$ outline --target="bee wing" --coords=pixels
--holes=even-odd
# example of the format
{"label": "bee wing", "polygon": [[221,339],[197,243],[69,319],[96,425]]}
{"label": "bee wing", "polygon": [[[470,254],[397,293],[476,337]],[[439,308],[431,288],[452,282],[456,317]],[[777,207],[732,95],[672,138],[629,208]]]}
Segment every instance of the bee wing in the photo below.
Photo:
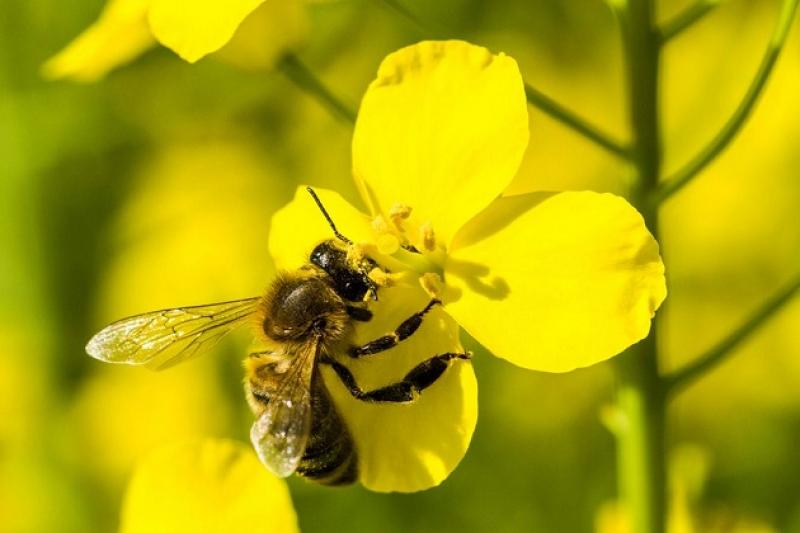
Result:
{"label": "bee wing", "polygon": [[255,449],[263,464],[278,477],[287,477],[296,470],[305,451],[311,429],[311,383],[319,344],[315,343],[294,356],[290,367],[282,374],[275,378],[280,380],[280,385],[270,398],[263,412],[252,426],[250,436]]}
{"label": "bee wing", "polygon": [[88,355],[105,362],[147,366],[152,369],[159,370],[180,363],[211,348],[225,335],[240,325],[257,310],[260,297],[220,303],[155,311],[126,318],[111,324],[95,335],[86,346]]}

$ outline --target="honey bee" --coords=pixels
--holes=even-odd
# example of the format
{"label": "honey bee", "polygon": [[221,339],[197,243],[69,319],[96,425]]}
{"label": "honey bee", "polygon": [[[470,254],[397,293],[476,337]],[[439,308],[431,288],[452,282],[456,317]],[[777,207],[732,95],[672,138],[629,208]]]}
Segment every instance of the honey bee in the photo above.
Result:
{"label": "honey bee", "polygon": [[363,391],[348,368],[336,358],[342,354],[355,358],[376,354],[390,349],[414,334],[422,324],[426,314],[441,302],[435,299],[406,319],[392,332],[361,345],[352,343],[353,323],[370,321],[373,316],[368,303],[377,299],[379,287],[369,274],[380,265],[363,254],[354,254],[352,241],[340,233],[313,189],[307,189],[336,237],[320,243],[311,252],[308,263],[296,271],[279,273],[263,296],[213,304],[161,310],[125,318],[108,326],[95,335],[85,347],[89,355],[104,362],[146,366],[158,370],[183,362],[208,350],[230,331],[252,320],[257,326],[255,334],[271,349],[249,354],[245,361],[245,395],[256,417],[250,432],[251,440],[258,455],[267,468],[279,477],[286,477],[294,473],[324,485],[347,485],[358,479],[358,456],[351,434],[335,406],[319,372],[319,365],[329,365],[354,398],[367,402],[411,402],[439,379],[453,361],[471,358],[470,352],[438,354],[418,364],[401,381],[373,390]]}

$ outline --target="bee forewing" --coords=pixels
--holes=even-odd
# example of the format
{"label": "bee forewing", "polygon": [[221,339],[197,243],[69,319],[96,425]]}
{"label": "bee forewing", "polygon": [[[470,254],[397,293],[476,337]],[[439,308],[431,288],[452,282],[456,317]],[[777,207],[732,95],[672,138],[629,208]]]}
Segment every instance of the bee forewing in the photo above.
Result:
{"label": "bee forewing", "polygon": [[276,408],[268,409],[256,420],[251,429],[251,440],[258,455],[263,464],[274,474],[279,477],[288,477],[296,470],[303,456],[310,433],[310,401],[303,405],[294,405],[292,400],[282,399],[272,400]]}
{"label": "bee forewing", "polygon": [[163,369],[200,354],[214,346],[222,337],[240,325],[257,310],[260,297],[220,303],[155,311],[126,318],[111,324],[92,337],[86,347],[87,353],[92,357],[105,362],[135,365],[144,365],[152,369]]}
{"label": "bee forewing", "polygon": [[304,353],[295,355],[291,365],[282,375],[280,385],[251,429],[251,441],[262,463],[277,476],[286,477],[292,474],[297,468],[304,454],[311,430],[311,383],[317,346],[313,345]]}

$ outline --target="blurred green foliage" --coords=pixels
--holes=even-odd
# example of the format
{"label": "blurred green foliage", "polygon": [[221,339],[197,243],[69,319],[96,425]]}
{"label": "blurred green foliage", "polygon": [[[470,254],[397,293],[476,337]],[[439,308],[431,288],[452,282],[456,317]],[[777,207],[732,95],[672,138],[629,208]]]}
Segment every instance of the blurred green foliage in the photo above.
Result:
{"label": "blurred green foliage", "polygon": [[[0,532],[114,531],[124,485],[135,460],[155,445],[190,434],[246,438],[249,422],[239,384],[243,338],[223,344],[216,354],[161,375],[131,369],[105,368],[82,353],[85,340],[105,322],[137,311],[258,294],[273,272],[265,242],[271,213],[288,200],[298,182],[332,188],[357,201],[349,172],[350,130],[278,72],[244,72],[210,58],[189,66],[161,47],[92,85],[42,81],[39,66],[97,17],[102,1],[2,0],[0,16]],[[467,458],[440,488],[412,495],[377,495],[357,487],[332,491],[292,478],[290,486],[302,531],[591,531],[599,506],[615,498],[613,438],[600,422],[600,410],[613,401],[613,379],[608,364],[563,375],[527,373],[494,358],[477,356],[475,364],[481,386],[480,422]],[[795,31],[753,118],[730,149],[694,183],[664,207],[663,243],[671,284],[669,305],[661,312],[667,368],[675,368],[713,344],[794,273],[800,263],[799,182],[800,32]],[[354,108],[381,59],[389,52],[424,38],[463,38],[516,57],[526,80],[623,140],[626,135],[621,58],[614,18],[602,2],[450,0],[441,2],[404,1],[424,28],[378,1],[344,0],[309,4],[312,33],[298,54]],[[682,396],[671,409],[669,442],[698,445],[710,459],[706,486],[690,503],[696,511],[750,517],[783,531],[800,530],[800,342],[797,336],[800,304],[794,303],[765,327],[733,359]],[[777,13],[777,2],[730,0],[665,49],[662,102],[667,170],[676,169],[719,128],[741,97],[757,65]],[[531,107],[531,144],[514,190],[564,188],[627,192],[629,172],[625,164]],[[689,2],[663,1],[660,18],[667,19]]]}

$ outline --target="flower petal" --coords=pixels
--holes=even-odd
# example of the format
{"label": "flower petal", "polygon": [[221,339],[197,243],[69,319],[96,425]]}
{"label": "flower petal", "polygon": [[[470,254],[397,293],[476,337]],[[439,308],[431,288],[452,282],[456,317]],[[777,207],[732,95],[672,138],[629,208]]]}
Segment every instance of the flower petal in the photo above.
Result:
{"label": "flower petal", "polygon": [[206,55],[219,49],[227,43],[243,20],[265,0],[196,0],[190,3],[176,0],[152,0],[148,18],[153,34],[159,42],[171,49],[188,62],[195,62]]}
{"label": "flower petal", "polygon": [[614,195],[589,192],[537,193],[499,199],[458,233],[445,269],[448,292],[446,309],[468,332],[495,354],[525,368],[554,372],[564,372],[608,359],[646,336],[654,313],[666,296],[664,269],[656,242],[645,226],[641,215],[623,199]]}
{"label": "flower petal", "polygon": [[[269,240],[269,251],[278,269],[295,269],[309,262],[309,256],[314,247],[322,241],[335,238],[331,228],[305,187],[298,187],[293,200],[276,212],[273,216]],[[371,242],[374,238],[369,218],[355,208],[337,193],[333,191],[314,188],[315,191],[340,232],[355,242]]]}
{"label": "flower petal", "polygon": [[88,82],[97,80],[113,69],[129,62],[155,44],[146,20],[146,16],[149,0],[112,0],[105,8],[98,20],[83,32],[66,47],[46,62],[42,68],[44,75],[49,78],[71,78],[75,80]]}
{"label": "flower petal", "polygon": [[261,531],[265,528],[274,533],[298,533],[297,520],[286,484],[265,470],[249,447],[234,441],[208,439],[201,442],[184,443],[160,448],[139,465],[128,487],[123,506],[120,529],[122,533],[167,532],[197,532]]}
{"label": "flower petal", "polygon": [[[323,376],[337,406],[353,436],[359,459],[360,481],[366,488],[381,492],[412,492],[427,489],[440,484],[456,467],[467,451],[477,420],[477,383],[471,362],[456,359],[439,379],[410,404],[368,403],[354,399],[331,370],[323,366]],[[391,350],[356,360],[343,356],[337,358],[350,368],[362,389],[368,391],[397,382],[419,363],[437,354],[463,351],[458,339],[458,325],[441,309],[436,308],[427,314],[421,327],[416,333]],[[429,298],[416,286],[399,285],[381,290],[379,301],[369,306],[374,314],[373,321],[356,326],[355,342],[363,343],[391,332],[404,320],[425,306]]]}
{"label": "flower petal", "polygon": [[395,204],[411,206],[418,223],[430,222],[438,238],[447,242],[464,223],[478,213],[503,191],[515,174],[528,141],[528,117],[523,84],[516,62],[504,54],[494,55],[484,48],[460,41],[428,42],[401,49],[387,56],[362,101],[353,138],[353,161],[355,178],[366,200],[375,212],[385,213]]}

